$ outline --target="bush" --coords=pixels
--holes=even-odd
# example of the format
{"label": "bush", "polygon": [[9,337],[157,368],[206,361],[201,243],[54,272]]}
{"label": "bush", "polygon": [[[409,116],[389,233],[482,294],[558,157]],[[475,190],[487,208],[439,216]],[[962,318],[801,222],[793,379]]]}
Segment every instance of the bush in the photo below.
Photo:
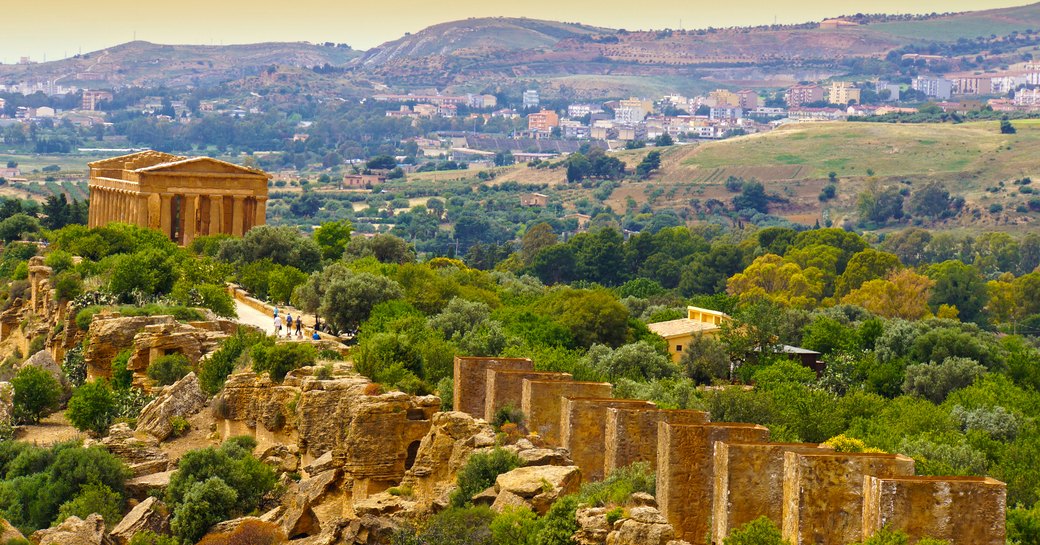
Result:
{"label": "bush", "polygon": [[11,381],[14,390],[13,401],[14,418],[22,422],[37,423],[43,417],[49,414],[58,408],[62,392],[61,385],[50,373],[38,367],[32,366],[24,366]]}
{"label": "bush", "polygon": [[534,512],[525,507],[506,507],[490,524],[493,545],[535,545],[543,523]]}
{"label": "bush", "polygon": [[595,506],[616,505],[626,503],[629,497],[634,493],[643,492],[654,495],[656,488],[656,480],[654,471],[648,463],[638,462],[625,467],[616,469],[602,481],[585,484],[578,493],[581,502]]}
{"label": "bush", "polygon": [[117,354],[113,359],[111,364],[112,380],[112,386],[118,390],[131,388],[133,377],[133,372],[127,368],[132,352],[129,348]]}
{"label": "bush", "polygon": [[81,276],[77,273],[73,271],[64,271],[55,275],[53,284],[58,301],[64,302],[73,300],[83,293],[84,285]]}
{"label": "bush", "polygon": [[313,365],[317,358],[317,352],[312,345],[303,343],[286,343],[277,345],[261,344],[254,346],[251,351],[254,371],[259,372],[267,371],[273,380],[280,383],[288,372],[298,368]]}
{"label": "bush", "polygon": [[28,353],[26,355],[27,358],[39,352],[45,348],[46,337],[43,335],[38,335],[32,339],[29,345],[28,349]]}
{"label": "bush", "polygon": [[212,353],[210,357],[200,362],[199,378],[201,387],[210,395],[214,395],[222,389],[226,380],[243,358],[249,348],[256,344],[266,340],[266,336],[258,332],[254,332],[241,327],[235,334],[224,340],[219,349]]}
{"label": "bush", "polygon": [[78,387],[84,383],[86,376],[86,366],[83,354],[83,349],[82,345],[76,345],[67,351],[63,360],[61,367],[63,373],[73,387]]}
{"label": "bush", "polygon": [[116,415],[116,401],[112,390],[106,380],[100,379],[85,384],[75,389],[69,402],[66,417],[73,426],[82,431],[89,431],[102,436],[108,429]]}
{"label": "bush", "polygon": [[53,523],[58,525],[70,516],[76,516],[85,520],[91,513],[101,514],[109,530],[122,519],[124,503],[123,496],[115,492],[105,485],[101,484],[89,484],[84,486],[75,498],[62,504]]}
{"label": "bush", "polygon": [[105,307],[97,306],[88,306],[78,311],[75,317],[75,322],[79,330],[83,331],[87,331],[89,328],[94,315],[98,314]]}
{"label": "bush", "polygon": [[148,377],[155,381],[158,385],[162,386],[171,385],[185,376],[192,371],[191,367],[186,357],[182,354],[169,354],[158,358],[149,365],[146,372]]}
{"label": "bush", "polygon": [[171,530],[182,542],[195,543],[201,539],[212,525],[232,517],[238,494],[219,477],[213,476],[204,481],[192,484],[181,501],[176,505],[171,523]]}
{"label": "bush", "polygon": [[182,545],[174,538],[175,537],[157,534],[151,531],[145,530],[132,535],[128,545]]}
{"label": "bush", "polygon": [[986,373],[986,368],[974,360],[961,357],[948,357],[939,364],[929,363],[915,364],[907,367],[903,389],[906,394],[921,396],[937,404],[942,403],[951,392],[969,386],[979,377]]}
{"label": "bush", "polygon": [[736,529],[723,541],[723,545],[789,545],[789,542],[784,540],[780,531],[772,520],[764,515]]}
{"label": "bush", "polygon": [[432,516],[421,531],[409,528],[396,532],[391,539],[392,545],[492,545],[492,524],[495,519],[495,513],[486,507],[471,507],[465,508],[453,507]]}
{"label": "bush", "polygon": [[263,495],[272,489],[275,483],[275,474],[273,470],[255,458],[251,453],[256,444],[254,439],[246,437],[236,437],[228,440],[218,448],[209,447],[188,452],[180,460],[177,472],[172,476],[166,493],[167,501],[171,506],[179,506],[183,503],[188,503],[188,496],[192,487],[214,477],[220,479],[235,492],[236,498],[231,506],[234,513],[248,513],[257,508]]}
{"label": "bush", "polygon": [[455,507],[462,507],[470,503],[473,496],[485,490],[494,484],[498,475],[505,473],[520,466],[522,461],[514,454],[500,448],[496,448],[488,453],[476,453],[472,455],[464,466],[458,471],[457,478],[458,489],[451,495],[451,505]]}

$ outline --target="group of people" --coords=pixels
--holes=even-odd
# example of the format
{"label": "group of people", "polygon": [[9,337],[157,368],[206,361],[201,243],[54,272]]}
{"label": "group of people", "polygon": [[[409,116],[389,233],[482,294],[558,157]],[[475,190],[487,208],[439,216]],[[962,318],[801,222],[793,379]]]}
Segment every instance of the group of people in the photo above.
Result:
{"label": "group of people", "polygon": [[[303,335],[302,314],[294,318],[291,313],[287,313],[284,322],[280,315],[278,308],[275,308],[273,321],[275,337],[281,337],[284,325],[286,338],[291,338],[295,332],[296,337],[302,339]],[[316,316],[312,337],[313,340],[320,340],[319,329],[320,331],[320,324]]]}

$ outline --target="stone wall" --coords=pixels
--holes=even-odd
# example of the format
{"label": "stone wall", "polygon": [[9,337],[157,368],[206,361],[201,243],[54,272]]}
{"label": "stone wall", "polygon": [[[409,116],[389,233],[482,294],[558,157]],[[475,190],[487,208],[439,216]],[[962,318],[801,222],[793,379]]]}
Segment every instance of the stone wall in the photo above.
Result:
{"label": "stone wall", "polygon": [[527,427],[530,432],[536,433],[548,444],[561,445],[561,437],[560,433],[562,398],[567,397],[611,398],[613,388],[610,383],[582,382],[567,382],[524,379],[521,408],[527,420]]}
{"label": "stone wall", "polygon": [[608,410],[614,408],[640,408],[651,411],[657,407],[652,403],[640,400],[584,398],[563,398],[561,413],[561,440],[560,445],[568,450],[574,463],[582,468],[582,480],[586,482],[602,480],[604,476],[605,456],[606,422]]}
{"label": "stone wall", "polygon": [[817,452],[822,448],[814,444],[758,443],[716,442],[714,449],[714,465],[713,538],[715,543],[722,543],[731,531],[764,515],[774,522],[778,527],[782,527],[784,502],[783,493],[785,452]]}
{"label": "stone wall", "polygon": [[894,454],[854,453],[812,453],[786,452],[784,467],[784,493],[783,536],[794,545],[809,545],[821,543],[854,543],[862,540],[864,481],[866,476],[887,477],[908,477],[914,475],[914,460],[905,456]]}
{"label": "stone wall", "polygon": [[926,536],[947,541],[952,545],[1005,545],[1006,485],[991,478],[969,477],[879,477],[867,476],[864,481],[863,535],[871,535],[885,526],[906,532],[910,536]]}
{"label": "stone wall", "polygon": [[519,411],[522,407],[523,379],[538,380],[571,381],[572,375],[565,373],[529,371],[525,370],[488,369],[486,373],[486,386],[484,419],[489,422],[494,421],[495,415],[500,409],[511,406]]}
{"label": "stone wall", "polygon": [[604,474],[608,475],[614,470],[639,462],[645,462],[652,465],[657,463],[657,438],[659,422],[667,422],[671,424],[704,424],[708,422],[708,416],[706,412],[690,410],[664,410],[653,408],[627,407],[615,407],[607,410],[605,422],[604,461]]}
{"label": "stone wall", "polygon": [[710,529],[710,523],[713,504],[714,470],[714,446],[717,441],[746,442],[767,442],[770,430],[758,425],[737,423],[715,423],[704,425],[673,425],[661,421],[658,432],[657,497],[660,510],[675,528],[676,538],[695,543],[703,542]]}
{"label": "stone wall", "polygon": [[533,362],[526,358],[492,358],[456,356],[454,360],[454,377],[453,406],[454,410],[464,412],[476,418],[483,418],[485,414],[485,398],[487,386],[487,370],[492,369],[534,371]]}

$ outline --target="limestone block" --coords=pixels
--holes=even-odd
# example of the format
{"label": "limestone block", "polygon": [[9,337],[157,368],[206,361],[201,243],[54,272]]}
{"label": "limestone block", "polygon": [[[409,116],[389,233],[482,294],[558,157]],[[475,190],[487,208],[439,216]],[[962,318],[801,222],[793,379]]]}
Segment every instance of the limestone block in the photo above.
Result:
{"label": "limestone block", "polygon": [[71,516],[57,526],[35,532],[31,535],[30,540],[37,545],[114,545],[113,541],[107,534],[103,518],[97,514],[91,514],[85,520],[75,516]]}
{"label": "limestone block", "polygon": [[111,427],[108,435],[99,442],[108,451],[122,460],[130,468],[132,477],[138,477],[168,470],[170,456],[159,447],[159,441],[149,434],[144,433],[138,434],[125,423],[118,423]]}
{"label": "limestone block", "polygon": [[582,475],[586,482],[602,480],[604,476],[606,441],[606,422],[608,410],[614,408],[627,408],[653,411],[657,407],[652,403],[640,400],[634,400],[583,398],[574,398],[566,397],[562,400],[561,419],[561,446],[569,451],[576,465],[582,468]]}
{"label": "limestone block", "polygon": [[142,500],[146,498],[154,492],[161,496],[169,486],[170,479],[175,470],[171,470],[135,478],[127,481],[126,486],[127,491],[130,497]]}
{"label": "limestone block", "polygon": [[176,324],[176,320],[171,316],[150,316],[116,317],[106,316],[99,314],[92,320],[88,334],[88,343],[84,353],[84,358],[87,368],[87,378],[111,378],[111,362],[119,352],[133,346],[134,337],[147,326],[158,324]]}
{"label": "limestone block", "polygon": [[579,545],[604,545],[611,528],[606,517],[607,509],[603,507],[579,507],[576,512],[576,518],[579,529],[574,536],[574,541]]}
{"label": "limestone block", "polygon": [[[819,452],[822,447],[813,444],[756,443],[716,442],[714,449],[714,464],[715,470],[713,519],[713,540],[721,544],[730,531],[765,515],[780,528],[783,517],[784,456],[786,452]],[[831,450],[823,446],[824,451]]]}
{"label": "limestone block", "polygon": [[531,502],[517,494],[508,490],[504,490],[498,493],[494,501],[489,507],[494,511],[500,513],[508,509],[533,509]]}
{"label": "limestone block", "polygon": [[165,534],[169,532],[170,513],[164,503],[153,497],[149,497],[132,509],[113,529],[111,533],[113,539],[121,545],[126,545],[132,538],[136,534],[143,531],[149,531],[159,534]]}
{"label": "limestone block", "polygon": [[672,424],[704,424],[708,422],[708,416],[706,412],[690,410],[671,410],[649,409],[638,407],[613,407],[606,412],[605,431],[604,475],[608,475],[616,469],[640,462],[656,464],[657,456],[657,442],[658,424],[663,421]]}
{"label": "limestone block", "polygon": [[702,542],[710,530],[710,522],[713,499],[714,475],[714,445],[716,441],[739,442],[767,442],[770,430],[758,425],[737,423],[715,423],[703,425],[675,425],[661,422],[658,429],[657,498],[661,511],[674,528],[676,538],[696,543]]}
{"label": "limestone block", "polygon": [[578,466],[532,466],[518,468],[499,475],[496,479],[495,487],[499,494],[498,503],[504,492],[514,494],[526,501],[533,510],[540,515],[544,515],[555,501],[560,497],[577,492],[581,482],[581,472]]}
{"label": "limestone block", "polygon": [[914,462],[911,458],[894,454],[820,452],[812,453],[785,452],[782,536],[794,545],[813,545],[819,543],[854,543],[862,540],[862,530],[864,499],[864,480],[866,476],[885,477],[908,477],[914,475]]}
{"label": "limestone block", "polygon": [[608,398],[612,397],[612,385],[608,383],[552,381],[524,379],[521,409],[526,417],[528,430],[539,435],[547,445],[561,445],[560,429],[563,397]]}
{"label": "limestone block", "polygon": [[545,380],[568,381],[572,380],[572,376],[567,373],[543,372],[520,370],[512,370],[491,368],[486,371],[485,411],[483,418],[489,422],[493,422],[496,414],[500,409],[511,406],[518,410],[522,409],[522,388],[524,379],[537,380]]}
{"label": "limestone block", "polygon": [[866,539],[885,526],[908,533],[911,544],[924,537],[946,540],[952,545],[1004,545],[1006,538],[1005,520],[1006,506],[1006,484],[991,478],[979,477],[881,477],[867,476],[864,480],[863,535]]}
{"label": "limestone block", "polygon": [[490,425],[465,413],[456,411],[434,414],[429,431],[419,444],[414,463],[407,471],[400,485],[411,489],[413,496],[423,511],[430,509],[435,501],[454,487],[457,472],[465,463],[474,450],[481,447],[476,441],[477,437],[494,436]]}
{"label": "limestone block", "polygon": [[300,481],[291,491],[283,496],[283,503],[284,511],[279,518],[278,523],[289,538],[304,536],[316,535],[321,533],[320,523],[312,508],[319,503],[337,480],[339,476],[338,470],[331,470]]}
{"label": "limestone block", "polygon": [[483,418],[485,414],[485,403],[487,370],[492,369],[534,371],[534,366],[531,360],[524,358],[500,358],[468,357],[456,356],[454,360],[453,401],[454,410],[464,412],[478,418]]}
{"label": "limestone block", "polygon": [[138,419],[137,431],[149,433],[161,441],[170,436],[173,431],[171,419],[175,417],[187,418],[199,412],[205,405],[207,398],[201,389],[197,378],[193,372],[189,374],[168,387],[143,409]]}
{"label": "limestone block", "polygon": [[653,507],[635,507],[630,510],[627,517],[615,523],[615,529],[607,536],[606,545],[665,545],[675,537],[675,531],[658,509]]}

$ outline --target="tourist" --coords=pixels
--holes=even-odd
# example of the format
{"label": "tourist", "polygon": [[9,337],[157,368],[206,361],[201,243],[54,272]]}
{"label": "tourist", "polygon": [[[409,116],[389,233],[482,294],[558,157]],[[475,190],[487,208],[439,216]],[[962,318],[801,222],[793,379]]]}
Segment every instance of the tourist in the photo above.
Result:
{"label": "tourist", "polygon": [[298,338],[302,338],[302,316],[298,316],[295,326],[295,331],[296,335]]}
{"label": "tourist", "polygon": [[274,317],[274,322],[275,336],[280,338],[283,323],[281,317],[276,313]]}
{"label": "tourist", "polygon": [[311,338],[313,340],[318,341],[316,340],[321,340],[320,334],[315,330],[312,335]]}
{"label": "tourist", "polygon": [[293,326],[293,318],[290,311],[286,316],[286,336],[291,338]]}

